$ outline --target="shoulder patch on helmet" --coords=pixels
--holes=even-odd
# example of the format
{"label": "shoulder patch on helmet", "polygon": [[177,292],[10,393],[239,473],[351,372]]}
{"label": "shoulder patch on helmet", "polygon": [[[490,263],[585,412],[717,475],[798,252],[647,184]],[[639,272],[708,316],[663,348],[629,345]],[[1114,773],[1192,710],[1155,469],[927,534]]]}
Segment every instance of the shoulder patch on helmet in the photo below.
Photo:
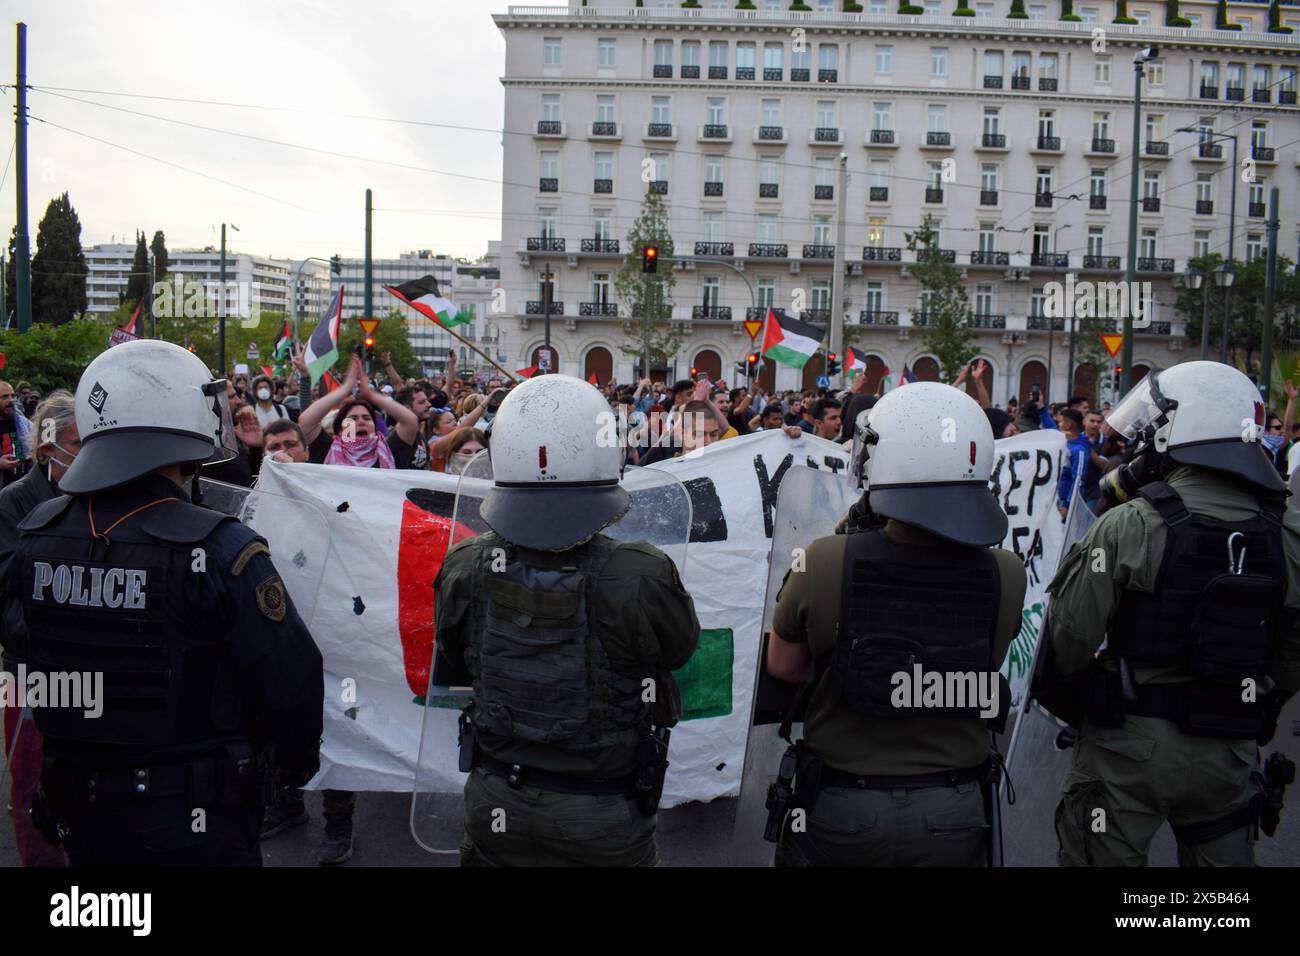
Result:
{"label": "shoulder patch on helmet", "polygon": [[230,573],[233,577],[238,577],[250,561],[258,554],[264,554],[269,558],[271,554],[270,549],[262,539],[256,539],[248,544],[239,552],[231,566]]}
{"label": "shoulder patch on helmet", "polygon": [[255,591],[258,608],[261,614],[271,620],[278,623],[285,619],[287,611],[287,598],[281,578],[278,574],[273,574],[257,585]]}

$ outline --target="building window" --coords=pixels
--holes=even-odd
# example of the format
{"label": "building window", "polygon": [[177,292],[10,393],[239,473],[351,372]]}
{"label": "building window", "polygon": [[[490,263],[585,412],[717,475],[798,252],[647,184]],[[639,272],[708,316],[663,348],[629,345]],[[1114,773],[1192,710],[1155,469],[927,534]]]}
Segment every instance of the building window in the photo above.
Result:
{"label": "building window", "polygon": [[600,39],[598,42],[598,65],[601,67],[613,67],[616,65],[615,56],[616,47],[614,39]]}
{"label": "building window", "polygon": [[1203,258],[1209,255],[1210,249],[1210,231],[1206,230],[1199,230],[1194,233],[1193,250],[1193,258]]}
{"label": "building window", "polygon": [[994,297],[993,296],[993,286],[989,284],[980,284],[976,286],[975,307],[974,311],[976,315],[989,315],[993,314]]}
{"label": "building window", "polygon": [[651,153],[650,156],[654,169],[654,180],[660,182],[667,182],[669,179],[669,153]]}
{"label": "building window", "polygon": [[815,160],[815,185],[823,187],[834,185],[834,169],[833,160],[829,158],[819,158]]}
{"label": "building window", "polygon": [[777,218],[776,214],[765,213],[758,215],[757,230],[757,238],[759,243],[771,244],[777,242]]}
{"label": "building window", "polygon": [[728,44],[725,42],[715,41],[711,41],[709,45],[709,67],[726,68],[728,64]]}
{"label": "building window", "polygon": [[996,107],[986,107],[983,112],[983,134],[994,136],[1000,134],[1000,108]]}
{"label": "building window", "polygon": [[878,130],[892,130],[892,104],[877,102],[873,104],[873,129]]}
{"label": "building window", "polygon": [[928,188],[941,190],[943,185],[943,164],[938,161],[929,161],[927,164],[927,171],[926,180]]}
{"label": "building window", "polygon": [[706,125],[717,126],[722,126],[726,124],[725,115],[725,101],[723,98],[709,97],[706,103]]}
{"label": "building window", "polygon": [[1094,112],[1092,118],[1092,138],[1095,140],[1108,140],[1111,138],[1110,133],[1110,112]]}
{"label": "building window", "polygon": [[892,73],[892,46],[881,46],[879,45],[875,47],[875,73],[878,75],[887,75]]}
{"label": "building window", "polygon": [[707,155],[705,158],[705,183],[716,183],[720,184],[724,181],[723,176],[723,157],[720,155]]}
{"label": "building window", "polygon": [[818,101],[817,106],[817,127],[824,129],[837,128],[836,109],[836,104],[832,101]]}
{"label": "building window", "polygon": [[927,115],[928,119],[928,126],[927,128],[929,132],[947,132],[947,109],[946,105],[939,105],[933,104],[928,107]]}
{"label": "building window", "polygon": [[771,308],[775,306],[776,300],[776,282],[775,278],[769,277],[760,277],[757,281],[757,297],[759,308]]}
{"label": "building window", "polygon": [[558,169],[559,155],[558,151],[546,150],[540,152],[540,167],[539,174],[542,179],[554,179],[558,178]]}
{"label": "building window", "polygon": [[1099,22],[1099,8],[1095,7],[1081,7],[1078,12],[1082,22],[1087,23],[1095,24]]}
{"label": "building window", "polygon": [[1250,261],[1262,256],[1264,251],[1263,238],[1261,234],[1254,233],[1246,235],[1246,260]]}
{"label": "building window", "polygon": [[1201,173],[1197,175],[1196,188],[1196,198],[1197,202],[1212,202],[1213,198],[1213,175],[1208,173]]}
{"label": "building window", "polygon": [[720,303],[720,279],[716,276],[707,276],[702,279],[702,291],[703,305],[706,309],[719,307]]}
{"label": "building window", "polygon": [[1101,84],[1109,84],[1111,81],[1111,62],[1109,58],[1099,58],[1094,61],[1094,82]]}
{"label": "building window", "polygon": [[1145,120],[1146,142],[1162,142],[1164,137],[1163,128],[1163,120],[1164,118],[1162,114],[1147,114]]}
{"label": "building window", "polygon": [[987,253],[996,251],[996,224],[991,222],[981,222],[979,225],[978,244],[979,251],[983,253]]}
{"label": "building window", "polygon": [[1217,91],[1219,83],[1218,63],[1211,61],[1203,61],[1200,66],[1200,85],[1202,90],[1211,89]]}
{"label": "building window", "polygon": [[561,38],[544,38],[544,66],[557,66],[561,65]]}
{"label": "building window", "polygon": [[560,122],[560,96],[557,94],[544,94],[542,97],[542,114],[541,119],[545,122]]}
{"label": "building window", "polygon": [[696,41],[684,41],[682,44],[682,65],[685,67],[694,67],[698,68],[700,64],[700,42]]}
{"label": "building window", "polygon": [[1159,172],[1151,171],[1146,171],[1143,176],[1142,191],[1143,199],[1158,199],[1160,195],[1161,176]]}
{"label": "building window", "polygon": [[1155,229],[1143,229],[1141,235],[1139,249],[1139,256],[1142,258],[1152,259],[1156,258],[1156,244],[1157,238]]}
{"label": "building window", "polygon": [[833,44],[820,44],[818,50],[819,70],[829,70],[834,71],[838,69],[838,46]]}
{"label": "building window", "polygon": [[815,280],[812,284],[812,309],[823,311],[829,310],[830,306],[830,282],[827,280]]}
{"label": "building window", "polygon": [[871,165],[871,182],[870,184],[872,188],[887,188],[889,181],[889,162],[886,160],[872,160]]}
{"label": "building window", "polygon": [[999,50],[986,50],[984,56],[984,75],[988,77],[995,77],[1002,78],[1004,71],[1004,59],[1003,52]]}
{"label": "building window", "polygon": [[781,120],[781,104],[779,99],[765,99],[761,101],[761,125],[769,127],[779,127],[782,125]]}
{"label": "building window", "polygon": [[1039,194],[1051,194],[1053,190],[1054,172],[1052,167],[1047,167],[1039,166],[1036,171],[1036,192]]}
{"label": "building window", "polygon": [[1047,9],[1046,5],[1038,4],[1030,4],[1028,7],[1029,20],[1040,21],[1045,20],[1047,16]]}
{"label": "building window", "polygon": [[1252,148],[1266,148],[1268,144],[1268,126],[1267,121],[1253,121],[1251,129],[1251,144]]}
{"label": "building window", "polygon": [[869,313],[879,313],[884,311],[884,295],[883,282],[877,281],[869,281],[867,284],[865,300],[866,311]]}
{"label": "building window", "polygon": [[814,217],[813,234],[813,245],[827,246],[831,245],[831,228],[829,216],[820,215]]}
{"label": "building window", "polygon": [[614,176],[614,160],[612,152],[596,152],[594,158],[595,178],[599,180],[612,180]]}
{"label": "building window", "polygon": [[931,67],[930,71],[932,77],[946,77],[948,74],[948,48],[944,47],[931,47]]}
{"label": "building window", "polygon": [[811,62],[811,53],[807,46],[800,50],[792,50],[791,59],[791,66],[792,70],[809,70]]}
{"label": "building window", "polygon": [[1093,226],[1089,228],[1087,240],[1087,254],[1090,256],[1099,257],[1104,255],[1105,239],[1105,231],[1103,226]]}
{"label": "building window", "polygon": [[591,273],[592,283],[591,287],[592,301],[601,304],[608,304],[610,300],[610,275],[606,272]]}
{"label": "building window", "polygon": [[1039,75],[1040,79],[1044,79],[1053,80],[1057,78],[1058,59],[1058,55],[1054,53],[1043,53],[1039,55]]}
{"label": "building window", "polygon": [[651,98],[651,123],[661,125],[669,125],[671,121],[670,118],[670,98],[666,96],[656,96]]}
{"label": "building window", "polygon": [[877,14],[883,14],[888,12],[888,4],[883,0],[871,0],[869,8],[869,12],[874,15]]}
{"label": "building window", "polygon": [[1028,80],[1030,73],[1031,58],[1029,52],[1019,51],[1015,51],[1012,55],[1012,76],[1019,79]]}
{"label": "building window", "polygon": [[670,40],[657,40],[654,44],[654,66],[665,67],[671,68],[673,60],[673,42]]}
{"label": "building window", "polygon": [[1034,287],[1031,292],[1030,299],[1030,308],[1029,315],[1036,318],[1045,316],[1045,291],[1044,287]]}
{"label": "building window", "polygon": [[759,161],[759,181],[761,185],[779,185],[779,175],[780,161],[778,158],[770,156],[762,156]]}
{"label": "building window", "polygon": [[768,43],[764,45],[764,70],[774,70],[781,71],[783,68],[783,45],[779,43]]}
{"label": "building window", "polygon": [[611,209],[607,208],[598,208],[593,210],[594,238],[598,240],[608,240],[613,238]]}
{"label": "building window", "polygon": [[1145,65],[1145,79],[1147,84],[1151,86],[1163,86],[1165,82],[1165,66],[1163,60],[1150,60]]}
{"label": "building window", "polygon": [[1040,110],[1038,117],[1038,134],[1040,138],[1045,137],[1050,138],[1055,137],[1055,110]]}
{"label": "building window", "polygon": [[706,212],[703,214],[704,232],[704,238],[706,242],[715,243],[720,242],[722,238],[722,225],[720,212]]}
{"label": "building window", "polygon": [[557,220],[557,211],[555,207],[539,207],[537,213],[539,236],[543,238],[556,238]]}
{"label": "building window", "polygon": [[992,18],[994,14],[994,4],[990,2],[977,2],[975,5],[976,18]]}
{"label": "building window", "polygon": [[1142,10],[1134,10],[1131,15],[1134,19],[1138,21],[1138,25],[1146,26],[1150,24],[1150,15],[1148,11]]}
{"label": "building window", "polygon": [[923,7],[924,15],[929,16],[937,16],[941,14],[941,5],[939,0],[924,0]]}
{"label": "building window", "polygon": [[753,70],[755,63],[755,45],[752,43],[739,43],[737,46],[737,58],[736,62],[737,70],[746,69]]}
{"label": "building window", "polygon": [[995,164],[982,164],[981,169],[981,191],[997,192],[999,188],[999,167]]}
{"label": "building window", "polygon": [[871,247],[878,248],[883,247],[885,243],[886,231],[886,222],[884,218],[878,217],[872,217],[868,219],[867,243]]}
{"label": "building window", "polygon": [[596,98],[596,122],[603,123],[611,123],[615,122],[615,107],[613,95],[598,95]]}

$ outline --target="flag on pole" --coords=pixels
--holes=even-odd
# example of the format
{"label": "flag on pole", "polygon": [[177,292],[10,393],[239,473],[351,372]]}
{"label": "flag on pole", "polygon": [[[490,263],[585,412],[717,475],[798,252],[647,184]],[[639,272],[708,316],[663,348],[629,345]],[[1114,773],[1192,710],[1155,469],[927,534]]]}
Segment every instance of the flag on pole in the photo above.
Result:
{"label": "flag on pole", "polygon": [[599,383],[597,378],[596,373],[593,372],[587,380],[589,384],[594,386],[599,387]]}
{"label": "flag on pole", "polygon": [[124,327],[115,327],[110,334],[108,346],[109,348],[122,343],[138,339],[138,322],[143,304],[143,298],[137,306],[130,322]]}
{"label": "flag on pole", "polygon": [[517,370],[517,374],[526,379],[532,377],[537,372],[539,367],[537,364],[526,368]]}
{"label": "flag on pole", "polygon": [[139,333],[138,326],[138,321],[143,305],[143,298],[137,305],[131,320],[122,330],[133,336],[138,337]]}
{"label": "flag on pole", "polygon": [[327,391],[332,391],[340,386],[340,384],[330,371],[326,370],[323,375]]}
{"label": "flag on pole", "polygon": [[341,316],[344,287],[340,285],[332,300],[322,320],[318,322],[309,339],[304,356],[313,386],[338,359],[338,350],[337,346]]}
{"label": "flag on pole", "polygon": [[445,328],[468,323],[473,319],[473,310],[469,308],[458,308],[451,302],[441,296],[436,278],[430,274],[395,286],[384,286],[385,290]]}
{"label": "flag on pole", "polygon": [[919,380],[915,374],[905,362],[899,383],[900,387],[904,385],[917,382]]}
{"label": "flag on pole", "polygon": [[848,358],[845,367],[845,373],[850,376],[855,376],[860,372],[865,372],[867,367],[867,356],[855,348],[851,347],[847,348]]}
{"label": "flag on pole", "polygon": [[292,335],[289,323],[286,319],[279,337],[274,347],[272,358],[279,364],[283,364],[290,357],[292,346]]}
{"label": "flag on pole", "polygon": [[769,307],[766,331],[762,351],[763,356],[797,368],[803,367],[820,346],[824,331],[812,325],[796,320],[783,312]]}

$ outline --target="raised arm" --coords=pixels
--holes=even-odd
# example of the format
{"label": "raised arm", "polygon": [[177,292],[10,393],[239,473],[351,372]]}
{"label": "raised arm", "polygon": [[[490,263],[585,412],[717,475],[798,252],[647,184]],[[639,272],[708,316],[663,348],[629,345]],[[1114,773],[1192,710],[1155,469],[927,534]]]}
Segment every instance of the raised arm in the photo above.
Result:
{"label": "raised arm", "polygon": [[350,366],[347,376],[342,384],[307,407],[300,415],[298,422],[306,442],[310,444],[320,432],[320,423],[332,408],[353,392],[359,376],[358,363]]}
{"label": "raised arm", "polygon": [[401,440],[409,445],[414,443],[418,434],[419,424],[418,418],[413,410],[397,402],[372,387],[367,376],[360,374],[360,360],[354,357],[353,368],[359,375],[360,397],[382,412],[393,422],[396,433]]}

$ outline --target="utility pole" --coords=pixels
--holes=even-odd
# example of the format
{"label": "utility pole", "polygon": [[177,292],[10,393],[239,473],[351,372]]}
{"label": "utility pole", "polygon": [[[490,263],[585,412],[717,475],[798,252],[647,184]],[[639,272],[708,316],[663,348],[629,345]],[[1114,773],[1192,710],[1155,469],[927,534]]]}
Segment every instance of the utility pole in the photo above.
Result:
{"label": "utility pole", "polygon": [[1129,295],[1124,299],[1128,304],[1122,319],[1122,343],[1121,362],[1123,369],[1118,399],[1128,392],[1132,384],[1133,332],[1133,311],[1131,301],[1136,285],[1138,204],[1139,200],[1139,164],[1141,136],[1141,92],[1146,62],[1157,55],[1156,47],[1148,47],[1139,51],[1134,60],[1134,97],[1131,148],[1130,179],[1130,196],[1127,261],[1125,281]]}
{"label": "utility pole", "polygon": [[1271,380],[1272,348],[1272,338],[1275,307],[1277,252],[1277,239],[1279,227],[1279,189],[1275,186],[1270,189],[1269,212],[1267,232],[1266,293],[1261,354],[1261,392],[1264,405],[1268,406]]}
{"label": "utility pole", "polygon": [[218,315],[219,323],[219,350],[220,376],[226,376],[226,347],[225,324],[226,302],[226,223],[222,222],[221,227],[219,281]]}
{"label": "utility pole", "polygon": [[[847,154],[841,153],[839,157],[839,175],[835,229],[835,240],[831,294],[831,311],[829,327],[829,353],[843,352],[843,311],[846,234],[845,225],[848,176],[847,169]],[[835,389],[842,382],[842,373],[838,373],[829,383],[831,389]]]}
{"label": "utility pole", "polygon": [[[1228,258],[1229,264],[1235,267],[1235,218],[1237,187],[1240,168],[1238,162],[1238,144],[1239,136],[1234,132],[1232,137],[1233,145],[1233,162],[1229,217],[1229,245]],[[1223,328],[1223,336],[1221,346],[1221,363],[1228,364],[1228,342],[1231,318],[1232,298],[1232,283],[1225,286]]]}
{"label": "utility pole", "polygon": [[364,305],[363,312],[365,318],[373,318],[373,271],[372,248],[372,226],[373,196],[371,188],[367,188],[365,195],[365,239],[364,262]]}
{"label": "utility pole", "polygon": [[554,275],[548,265],[544,266],[545,270],[542,275],[542,306],[544,321],[544,338],[543,351],[546,355],[544,360],[539,359],[539,365],[543,366],[540,370],[548,374],[558,371],[554,367],[553,354],[551,348],[551,306],[553,299],[553,285]]}
{"label": "utility pole", "polygon": [[16,309],[19,332],[26,332],[31,325],[32,315],[27,177],[26,32],[26,24],[21,22],[17,24],[15,143],[16,206],[15,261],[16,275],[15,279]]}

